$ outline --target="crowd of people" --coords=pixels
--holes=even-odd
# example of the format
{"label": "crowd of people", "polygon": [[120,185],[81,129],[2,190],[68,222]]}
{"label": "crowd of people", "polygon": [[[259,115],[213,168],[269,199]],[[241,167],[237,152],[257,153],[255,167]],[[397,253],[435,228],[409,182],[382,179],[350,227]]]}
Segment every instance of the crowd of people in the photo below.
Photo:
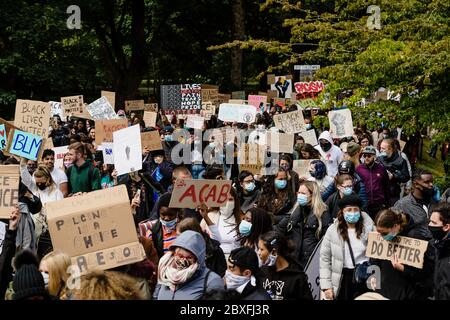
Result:
{"label": "crowd of people", "polygon": [[[65,119],[53,116],[50,136],[55,147],[69,145],[62,167],[55,167],[55,153],[50,149],[45,150],[38,162],[0,154],[2,165],[20,165],[21,180],[17,205],[6,222],[6,231],[0,258],[0,299],[30,300],[71,299],[78,300],[101,299],[210,300],[313,300],[305,271],[317,247],[320,251],[319,278],[322,299],[352,300],[361,297],[398,300],[450,299],[450,214],[449,191],[441,192],[433,183],[433,174],[409,164],[407,155],[401,152],[396,134],[386,128],[370,132],[363,126],[356,127],[353,136],[335,140],[327,129],[314,127],[312,110],[304,110],[306,128],[315,130],[319,141],[316,146],[306,143],[300,132],[294,135],[293,153],[278,154],[278,167],[267,175],[239,169],[239,163],[208,163],[195,151],[209,149],[223,152],[226,148],[239,149],[236,140],[219,141],[213,137],[201,142],[180,116],[159,114],[156,127],[146,126],[140,113],[118,110],[117,116],[128,119],[129,125],[139,125],[142,131],[160,131],[162,150],[149,151],[145,146],[142,151],[142,170],[119,176],[113,165],[103,163],[101,147],[95,144],[95,121],[77,118]],[[137,234],[146,254],[144,261],[107,270],[92,270],[75,279],[67,270],[71,267],[71,257],[53,247],[47,223],[45,203],[115,186],[126,185]],[[170,200],[176,179],[232,180],[232,187],[226,206],[212,208],[202,204],[195,209],[170,208]],[[369,232],[378,232],[387,242],[402,236],[429,241],[422,269],[400,263],[395,256],[391,261],[366,257]],[[274,115],[298,109],[295,105],[286,107],[274,106],[257,116],[254,124],[223,123],[214,115],[204,123],[203,130],[225,127],[255,132],[278,131],[273,122]],[[190,163],[178,163],[172,160],[172,150],[179,144],[188,144],[192,151]],[[359,272],[372,265],[378,266],[380,271],[376,286],[366,286],[368,274]],[[308,176],[299,175],[293,168],[293,160],[310,160]],[[174,131],[184,129],[192,136],[188,139],[175,139]],[[249,134],[245,143],[261,143],[261,137]]]}

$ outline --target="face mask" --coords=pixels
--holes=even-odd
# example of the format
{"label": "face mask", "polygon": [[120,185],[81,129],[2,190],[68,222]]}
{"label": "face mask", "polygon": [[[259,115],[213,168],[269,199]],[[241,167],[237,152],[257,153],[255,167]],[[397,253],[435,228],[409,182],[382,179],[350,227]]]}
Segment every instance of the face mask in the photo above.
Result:
{"label": "face mask", "polygon": [[47,186],[44,182],[44,184],[40,183],[36,183],[36,185],[40,190],[44,190],[48,187]]}
{"label": "face mask", "polygon": [[67,168],[69,168],[73,166],[73,163],[69,161],[64,161],[64,166]]}
{"label": "face mask", "polygon": [[41,272],[41,274],[44,280],[45,288],[48,288],[49,279],[49,275],[47,273],[43,272]]}
{"label": "face mask", "polygon": [[352,194],[353,190],[353,188],[351,187],[345,187],[343,191],[344,196],[348,196]]}
{"label": "face mask", "polygon": [[353,212],[355,213],[347,212],[349,213],[344,212],[344,218],[347,223],[354,224],[358,222],[360,218],[360,212]]}
{"label": "face mask", "polygon": [[242,220],[239,225],[239,231],[241,235],[246,236],[250,234],[252,225],[251,223],[245,220]]}
{"label": "face mask", "polygon": [[421,192],[424,199],[425,200],[431,200],[432,196],[433,198],[434,193],[434,189],[432,188],[426,188],[422,186],[422,188]]}
{"label": "face mask", "polygon": [[169,142],[172,141],[173,141],[172,136],[173,135],[166,135],[164,138],[164,140]]}
{"label": "face mask", "polygon": [[176,269],[181,270],[186,269],[190,267],[190,262],[186,259],[184,259],[176,257],[174,261],[175,263]]}
{"label": "face mask", "polygon": [[287,181],[286,180],[282,180],[276,179],[275,182],[275,187],[278,189],[284,189],[286,187],[287,183]]}
{"label": "face mask", "polygon": [[253,182],[249,183],[245,185],[245,190],[249,192],[253,192],[256,187],[255,183]]}
{"label": "face mask", "polygon": [[329,143],[323,143],[323,144],[321,143],[320,145],[322,149],[324,152],[328,152],[331,148],[332,147],[331,143],[327,142]]}
{"label": "face mask", "polygon": [[226,284],[227,289],[229,289],[233,290],[238,288],[243,285],[249,281],[250,281],[250,277],[242,276],[233,274],[231,271],[227,270],[226,271],[225,276],[224,276]]}
{"label": "face mask", "polygon": [[163,159],[159,158],[155,158],[154,161],[156,164],[161,164],[163,161]]}
{"label": "face mask", "polygon": [[391,241],[395,238],[397,234],[392,232],[390,232],[390,233],[384,236],[383,237],[384,240],[387,241]]}
{"label": "face mask", "polygon": [[380,153],[379,156],[385,158],[387,158],[387,153],[384,151]]}
{"label": "face mask", "polygon": [[303,194],[298,194],[297,197],[297,201],[300,206],[306,206],[308,203],[308,196],[307,196]]}
{"label": "face mask", "polygon": [[209,142],[209,146],[212,148],[215,148],[215,144],[216,143],[212,142],[210,144]]}
{"label": "face mask", "polygon": [[440,227],[436,226],[428,226],[429,229],[432,235],[433,239],[440,240],[441,240],[446,236],[447,232],[443,230],[443,226]]}
{"label": "face mask", "polygon": [[277,255],[269,254],[269,256],[267,260],[264,264],[265,265],[271,267],[269,266],[274,266],[276,262],[277,258]]}
{"label": "face mask", "polygon": [[162,219],[160,219],[161,224],[165,226],[165,227],[169,229],[173,229],[176,225],[177,221],[176,217],[175,219],[168,221],[166,221]]}
{"label": "face mask", "polygon": [[305,128],[308,130],[312,128],[312,125],[310,124],[306,124]]}

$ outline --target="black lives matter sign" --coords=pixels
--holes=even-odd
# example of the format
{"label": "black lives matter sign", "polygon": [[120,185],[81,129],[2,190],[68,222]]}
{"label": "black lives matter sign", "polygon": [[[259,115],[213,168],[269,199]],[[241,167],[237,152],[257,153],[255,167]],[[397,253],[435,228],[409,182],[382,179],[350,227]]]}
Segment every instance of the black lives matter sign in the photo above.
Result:
{"label": "black lives matter sign", "polygon": [[161,108],[164,110],[201,110],[202,96],[201,84],[183,84],[179,85],[161,85]]}

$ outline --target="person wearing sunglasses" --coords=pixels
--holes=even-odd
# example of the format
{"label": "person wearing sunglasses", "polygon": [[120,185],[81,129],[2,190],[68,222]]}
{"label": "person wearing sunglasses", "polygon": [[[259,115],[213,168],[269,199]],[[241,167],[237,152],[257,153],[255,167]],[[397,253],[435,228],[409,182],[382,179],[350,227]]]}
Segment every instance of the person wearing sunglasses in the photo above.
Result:
{"label": "person wearing sunglasses", "polygon": [[386,169],[378,162],[376,162],[376,149],[372,146],[368,146],[362,149],[362,155],[364,162],[356,168],[356,172],[362,180],[365,186],[366,194],[368,198],[367,212],[372,219],[374,219],[376,215],[380,210],[385,209],[389,199],[389,192],[388,188],[389,178]]}

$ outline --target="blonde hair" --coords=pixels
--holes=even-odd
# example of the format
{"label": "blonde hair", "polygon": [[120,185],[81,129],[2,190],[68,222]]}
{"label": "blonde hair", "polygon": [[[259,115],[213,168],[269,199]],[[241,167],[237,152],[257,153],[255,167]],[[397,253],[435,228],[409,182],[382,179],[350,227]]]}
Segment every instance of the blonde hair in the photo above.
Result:
{"label": "blonde hair", "polygon": [[141,300],[144,298],[141,293],[138,282],[132,277],[123,273],[115,271],[110,271],[94,270],[81,277],[81,284],[80,289],[75,291],[73,297],[78,300]]}
{"label": "blonde hair", "polygon": [[316,217],[318,222],[318,227],[316,232],[316,236],[319,240],[322,229],[322,219],[321,219],[324,212],[328,209],[327,205],[323,202],[318,184],[314,181],[305,181],[300,184],[305,186],[309,191],[312,194],[311,199],[311,205],[313,213]]}
{"label": "blonde hair", "polygon": [[49,170],[46,166],[40,164],[34,173],[34,177],[37,178],[43,178],[47,180],[50,185],[50,192],[53,192],[55,188],[56,190],[56,185],[53,179]]}
{"label": "blonde hair", "polygon": [[57,296],[61,297],[65,292],[67,279],[69,278],[68,269],[71,264],[71,260],[69,256],[62,252],[58,251],[54,251],[49,253],[42,258],[41,263],[45,262],[47,267],[49,278],[48,289],[49,293],[53,296]]}

